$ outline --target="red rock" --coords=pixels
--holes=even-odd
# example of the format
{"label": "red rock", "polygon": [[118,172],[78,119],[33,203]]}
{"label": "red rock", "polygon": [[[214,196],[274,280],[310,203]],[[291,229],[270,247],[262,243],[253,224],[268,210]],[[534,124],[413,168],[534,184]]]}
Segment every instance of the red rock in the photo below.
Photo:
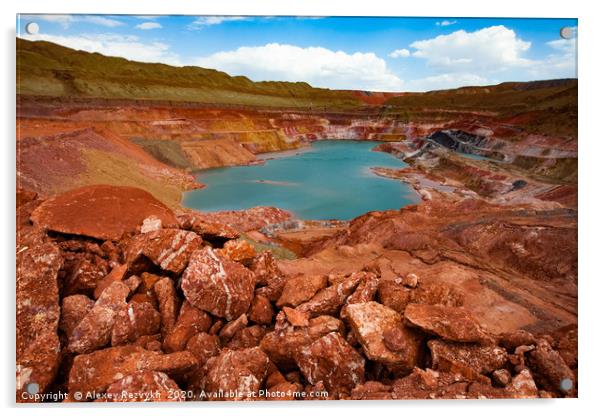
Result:
{"label": "red rock", "polygon": [[281,295],[276,304],[280,309],[284,306],[290,306],[295,307],[309,300],[320,290],[326,287],[327,283],[327,276],[319,275],[314,275],[308,276],[300,275],[287,280],[285,284]]}
{"label": "red rock", "polygon": [[359,384],[364,383],[364,368],[365,362],[361,355],[350,346],[340,334],[332,332],[301,348],[295,356],[295,361],[307,380],[314,386],[321,381],[331,394],[348,393]]}
{"label": "red rock", "polygon": [[143,220],[142,224],[140,228],[140,233],[143,233],[141,234],[157,231],[161,229],[162,227],[162,223],[161,219],[154,215],[151,215]]}
{"label": "red rock", "polygon": [[130,301],[132,302],[143,303],[149,303],[154,306],[152,307],[158,308],[158,303],[156,298],[154,294],[150,295],[145,293],[135,293],[130,297]]}
{"label": "red rock", "polygon": [[153,290],[158,301],[159,309],[161,316],[161,331],[164,338],[173,331],[174,325],[175,327],[178,305],[178,298],[177,298],[173,281],[169,278],[162,278],[153,285]]}
{"label": "red rock", "polygon": [[214,323],[213,324],[210,328],[208,332],[209,334],[213,335],[217,335],[222,328],[226,323],[227,322],[223,319],[217,318],[219,319],[214,319]]}
{"label": "red rock", "polygon": [[351,395],[351,400],[388,400],[392,399],[391,386],[388,386],[376,381],[368,381],[365,383],[357,386],[352,390]]}
{"label": "red rock", "polygon": [[219,338],[215,335],[210,335],[206,333],[198,333],[189,339],[186,345],[186,350],[193,354],[199,364],[198,369],[203,367],[209,358],[210,358],[219,354],[221,344]]}
{"label": "red rock", "polygon": [[161,345],[161,338],[160,334],[156,334],[152,335],[144,335],[140,337],[135,341],[134,341],[132,345],[139,346],[149,351],[162,352]]}
{"label": "red rock", "polygon": [[536,384],[529,370],[525,369],[513,378],[511,384],[506,387],[506,391],[507,397],[515,398],[519,399],[530,398],[538,398],[538,389]]}
{"label": "red rock", "polygon": [[212,324],[212,319],[207,313],[194,307],[189,302],[184,301],[181,308],[176,322],[173,328],[167,335],[163,343],[163,347],[166,352],[172,352],[184,350],[190,338],[199,333],[208,331]]}
{"label": "red rock", "polygon": [[491,343],[491,337],[483,331],[478,323],[475,319],[466,309],[439,305],[414,304],[410,304],[406,307],[404,315],[406,322],[428,333],[433,334],[450,341],[467,342],[487,342]]}
{"label": "red rock", "polygon": [[108,272],[108,263],[104,260],[96,255],[88,256],[80,254],[78,255],[64,256],[68,263],[64,268],[67,272],[64,281],[62,293],[67,296],[69,295],[81,293],[81,294],[92,295],[98,283],[104,279]]}
{"label": "red rock", "polygon": [[16,196],[16,225],[18,232],[24,233],[23,231],[31,227],[30,217],[32,212],[42,201],[37,198],[37,194],[21,189],[17,189]]}
{"label": "red rock", "polygon": [[578,359],[577,355],[578,351],[578,336],[577,325],[569,325],[555,331],[554,335],[557,340],[555,348],[568,366],[572,369],[576,368],[578,363]]}
{"label": "red rock", "polygon": [[[348,297],[346,301],[346,305],[368,302],[373,300],[377,292],[379,285],[380,280],[378,276],[371,272],[357,272],[353,274],[356,274],[360,276],[361,280],[358,286],[354,292]],[[343,315],[344,311],[343,309],[342,313]],[[345,317],[342,315],[343,319]]]}
{"label": "red rock", "polygon": [[403,352],[406,346],[407,341],[406,338],[406,333],[408,328],[403,325],[401,326],[395,326],[385,329],[382,334],[382,340],[386,348],[392,351],[397,352]]}
{"label": "red rock", "polygon": [[186,346],[186,351],[188,351],[196,358],[198,363],[197,367],[187,374],[185,375],[186,385],[187,389],[194,392],[197,395],[204,391],[205,381],[207,371],[206,364],[211,358],[216,356],[220,353],[221,345],[219,338],[215,335],[211,335],[207,333],[198,333],[190,338]]}
{"label": "red rock", "polygon": [[45,391],[53,380],[58,369],[60,345],[57,333],[59,322],[59,299],[57,281],[57,274],[63,262],[58,249],[53,243],[41,243],[31,246],[24,246],[17,250],[16,309],[16,401],[29,401],[21,396],[22,392],[26,390],[29,383],[38,383],[40,393]]}
{"label": "red rock", "polygon": [[164,373],[156,371],[150,371],[146,370],[131,374],[110,385],[106,391],[106,399],[99,401],[114,402],[177,402],[184,401],[184,397],[180,394],[180,389],[177,384]]}
{"label": "red rock", "polygon": [[[352,303],[347,309],[349,323],[367,358],[386,365],[395,371],[409,371],[418,364],[420,357],[421,337],[414,331],[404,327],[401,315],[392,309],[376,302]],[[392,350],[384,343],[385,333],[395,330],[399,331],[396,338],[396,350]]]}
{"label": "red rock", "polygon": [[427,342],[431,351],[432,361],[432,368],[439,371],[462,374],[466,379],[475,380],[482,380],[481,375],[487,374],[504,367],[508,358],[506,350],[500,347],[494,346],[483,346],[471,344],[466,344],[450,343],[439,340],[431,340]]}
{"label": "red rock", "polygon": [[[208,396],[208,400],[253,400],[259,398],[259,391],[267,375],[269,360],[267,356],[258,348],[251,348],[243,350],[224,350],[216,357],[211,358],[207,363],[208,372],[206,378],[205,390]],[[219,397],[220,392],[233,393],[233,397]]]}
{"label": "red rock", "polygon": [[349,296],[357,286],[362,278],[358,275],[352,275],[339,283],[328,287],[320,291],[308,301],[298,306],[298,310],[304,312],[309,312],[311,316],[315,316],[325,314],[336,314]]}
{"label": "red rock", "polygon": [[140,275],[141,281],[139,286],[136,291],[137,292],[133,297],[138,297],[144,301],[148,301],[152,303],[154,307],[158,307],[158,301],[155,295],[153,288],[154,284],[161,279],[161,277],[150,273],[144,272]]}
{"label": "red rock", "polygon": [[268,400],[275,400],[280,401],[295,400],[299,394],[302,389],[298,384],[291,383],[286,381],[275,385],[269,388],[265,392],[261,392],[266,396],[263,398],[261,393],[259,397]]}
{"label": "red rock", "polygon": [[341,334],[341,335],[345,335],[345,326],[342,321],[336,318],[327,315],[323,315],[309,320],[309,325],[307,328],[307,332],[312,338],[316,337],[320,337],[330,332],[337,332]]}
{"label": "red rock", "polygon": [[23,205],[24,205],[36,199],[37,199],[38,195],[35,191],[28,190],[21,188],[17,188],[16,191],[16,207],[19,208]]}
{"label": "red rock", "polygon": [[564,361],[559,353],[550,346],[549,342],[543,339],[538,339],[535,349],[528,353],[527,361],[529,366],[533,372],[533,376],[540,386],[547,390],[555,392],[565,397],[572,397],[576,396],[576,380],[572,371]]}
{"label": "red rock", "polygon": [[253,260],[256,255],[256,252],[254,248],[249,242],[245,240],[240,239],[238,240],[230,240],[225,243],[222,249],[218,249],[217,251],[220,255],[230,259],[230,260],[243,263],[247,265]]}
{"label": "red rock", "polygon": [[269,332],[261,341],[260,347],[270,358],[270,360],[280,367],[288,369],[295,365],[294,357],[300,350],[303,347],[331,332],[336,331],[342,332],[344,328],[343,322],[331,316],[320,316],[309,321],[309,326],[294,330],[291,326],[289,330]]}
{"label": "red rock", "polygon": [[467,390],[469,383],[461,375],[434,371],[430,369],[424,370],[416,367],[411,374],[405,377],[395,380],[392,385],[392,399],[436,399],[441,398],[450,399],[467,398]]}
{"label": "red rock", "polygon": [[98,256],[105,257],[105,253],[103,249],[96,243],[85,239],[75,237],[78,239],[61,240],[59,239],[58,245],[60,249],[64,252],[84,253]]}
{"label": "red rock", "polygon": [[518,330],[511,333],[504,333],[499,336],[499,345],[505,348],[509,351],[514,351],[517,347],[525,345],[536,345],[536,337],[532,334],[526,331],[522,330]]}
{"label": "red rock", "polygon": [[378,297],[381,303],[386,306],[400,313],[403,313],[407,305],[411,303],[412,291],[401,284],[401,282],[397,282],[394,280],[387,280],[381,279],[379,283],[378,292]]}
{"label": "red rock", "polygon": [[451,285],[440,282],[425,282],[415,287],[408,287],[407,277],[413,273],[409,273],[406,277],[392,280],[385,280],[381,279],[378,291],[380,301],[386,306],[390,307],[398,312],[403,313],[407,305],[411,303],[451,306],[462,306],[464,301],[464,297],[461,291]]}
{"label": "red rock", "polygon": [[67,234],[82,235],[103,240],[118,240],[125,233],[134,231],[149,215],[154,215],[161,219],[163,226],[176,226],[177,222],[173,213],[170,209],[147,192],[137,188],[121,186],[101,185],[92,185],[71,190],[48,199],[32,212],[31,220],[35,224],[50,230]]}
{"label": "red rock", "polygon": [[259,346],[261,341],[267,333],[268,331],[265,327],[258,325],[254,325],[252,326],[243,328],[234,334],[230,341],[227,343],[226,347],[230,349],[243,349],[257,347]]}
{"label": "red rock", "polygon": [[105,346],[110,342],[112,332],[117,314],[126,308],[126,299],[129,293],[129,289],[123,282],[114,282],[103,292],[90,311],[79,323],[73,330],[69,339],[69,351],[81,354],[88,353]]}
{"label": "red rock", "polygon": [[146,335],[152,335],[158,333],[160,329],[161,320],[161,316],[157,310],[148,302],[141,303],[131,302],[124,308],[120,309],[117,313],[113,327],[111,337],[111,345],[115,346],[134,342],[140,337]]}
{"label": "red rock", "polygon": [[338,284],[342,282],[348,277],[347,274],[341,273],[331,273],[327,275],[328,279],[328,284],[329,286]]}
{"label": "red rock", "polygon": [[197,214],[200,217],[209,222],[216,222],[222,224],[226,224],[240,232],[244,232],[253,230],[257,230],[271,224],[277,224],[285,221],[291,218],[291,214],[284,210],[273,207],[263,207],[259,206],[244,210],[232,211],[221,211],[209,213]]}
{"label": "red rock", "polygon": [[[123,281],[130,290],[130,292],[134,293],[142,283],[142,281],[138,276],[134,275],[132,275]],[[152,305],[152,302],[148,302],[151,303]]]}
{"label": "red rock", "polygon": [[89,393],[102,393],[113,383],[139,371],[149,370],[163,372],[171,376],[182,374],[197,367],[197,361],[191,353],[186,351],[169,354],[164,354],[148,351],[138,346],[126,345],[127,346],[113,347],[99,350],[89,354],[82,354],[75,357],[69,374],[68,389],[71,395],[77,392],[82,394],[81,401],[88,401],[95,397],[89,397]]}
{"label": "red rock", "polygon": [[128,264],[133,264],[141,255],[150,260],[156,265],[167,271],[179,274],[185,269],[192,253],[200,247],[202,243],[202,239],[196,234],[192,232],[175,229],[161,229],[159,230],[137,235],[132,238],[128,245],[125,253]]}
{"label": "red rock", "polygon": [[124,264],[113,267],[109,273],[104,277],[97,282],[94,291],[94,298],[98,299],[103,291],[114,282],[123,280],[125,275],[127,271],[127,265]]}
{"label": "red rock", "polygon": [[221,340],[224,344],[228,342],[236,333],[246,327],[248,323],[248,319],[246,314],[242,314],[237,318],[229,322],[220,330],[219,335]]}
{"label": "red rock", "polygon": [[281,372],[276,369],[275,370],[269,373],[266,379],[265,385],[267,389],[268,388],[275,386],[279,384],[287,382],[287,380]]}
{"label": "red rock", "polygon": [[285,379],[290,382],[295,383],[301,383],[302,379],[302,375],[301,375],[300,371],[291,371],[285,374]]}
{"label": "red rock", "polygon": [[91,299],[84,295],[72,295],[64,298],[62,302],[59,328],[69,337],[79,323],[90,311],[93,307],[95,302]]}
{"label": "red rock", "polygon": [[267,297],[270,301],[274,302],[278,300],[282,293],[286,280],[282,272],[278,267],[274,258],[270,250],[262,253],[254,259],[250,267],[256,276],[257,284],[261,288],[257,289],[257,294]]}
{"label": "red rock", "polygon": [[122,260],[122,253],[120,247],[116,246],[112,241],[108,240],[102,243],[100,247],[103,252],[105,257],[109,260],[109,266],[112,268],[116,267]]}
{"label": "red rock", "polygon": [[510,372],[508,370],[504,369],[500,369],[492,372],[491,378],[498,386],[503,387],[504,387],[509,384],[512,380],[512,376]]}
{"label": "red rock", "polygon": [[511,398],[515,399],[534,398],[541,397],[536,385],[528,369],[523,369],[516,377],[515,376],[505,388],[496,388],[486,383],[479,383],[475,382],[471,383],[467,386],[466,395],[461,398],[478,399],[490,399]]}
{"label": "red rock", "polygon": [[239,237],[240,233],[231,227],[223,223],[206,221],[205,217],[202,214],[194,212],[185,212],[181,211],[177,213],[177,218],[180,228],[194,232],[206,239],[224,238],[225,239],[235,239]]}
{"label": "red rock", "polygon": [[342,393],[330,394],[327,390],[323,381],[318,381],[315,385],[309,384],[305,386],[304,392],[305,396],[304,395],[305,400],[334,400],[338,398],[344,398],[340,396],[347,394],[343,392]]}
{"label": "red rock", "polygon": [[268,298],[264,296],[260,295],[256,295],[253,299],[248,313],[250,322],[251,321],[259,324],[270,325],[273,319],[274,312],[271,304]]}
{"label": "red rock", "polygon": [[417,287],[419,282],[419,278],[416,274],[412,273],[409,273],[403,277],[402,280],[401,284],[409,288],[415,288]]}
{"label": "red rock", "polygon": [[411,302],[420,304],[439,305],[454,307],[458,307],[464,305],[464,294],[457,288],[453,285],[442,282],[424,282],[412,290]]}
{"label": "red rock", "polygon": [[182,276],[182,289],[186,298],[193,306],[217,316],[230,320],[241,315],[247,311],[254,295],[255,277],[253,273],[240,264],[227,259],[218,257],[209,246],[194,252],[187,268]]}
{"label": "red rock", "polygon": [[307,327],[309,324],[309,313],[286,307],[285,306],[282,310],[286,316],[289,323],[295,327]]}

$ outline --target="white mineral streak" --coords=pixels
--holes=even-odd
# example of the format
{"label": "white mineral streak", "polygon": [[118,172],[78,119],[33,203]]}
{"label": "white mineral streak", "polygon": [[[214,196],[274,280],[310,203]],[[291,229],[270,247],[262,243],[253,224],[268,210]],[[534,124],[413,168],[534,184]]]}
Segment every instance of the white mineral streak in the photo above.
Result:
{"label": "white mineral streak", "polygon": [[222,263],[219,259],[215,254],[213,250],[209,248],[208,251],[209,256],[213,259],[218,267],[218,272],[211,275],[213,281],[216,276],[220,281],[226,294],[226,303],[225,314],[227,319],[232,319],[231,312],[230,313],[232,299],[231,292],[226,281],[227,276],[224,268]]}
{"label": "white mineral streak", "polygon": [[162,220],[155,216],[151,216],[146,218],[145,218],[141,227],[141,233],[143,234],[151,232],[156,231],[162,228]]}
{"label": "white mineral streak", "polygon": [[16,381],[17,389],[22,389],[27,383],[28,385],[33,369],[30,367],[24,367],[21,365],[17,365],[16,370],[17,375],[16,377]]}
{"label": "white mineral streak", "polygon": [[135,314],[132,306],[131,304],[128,308],[128,316],[131,323],[134,324],[135,322]]}
{"label": "white mineral streak", "polygon": [[172,261],[177,257],[181,255],[188,247],[188,245],[196,236],[192,233],[187,233],[183,243],[180,247],[176,249],[176,248],[180,241],[181,237],[184,232],[178,232],[172,242],[170,249],[163,251],[160,255],[158,259],[160,265],[163,269],[167,269]]}

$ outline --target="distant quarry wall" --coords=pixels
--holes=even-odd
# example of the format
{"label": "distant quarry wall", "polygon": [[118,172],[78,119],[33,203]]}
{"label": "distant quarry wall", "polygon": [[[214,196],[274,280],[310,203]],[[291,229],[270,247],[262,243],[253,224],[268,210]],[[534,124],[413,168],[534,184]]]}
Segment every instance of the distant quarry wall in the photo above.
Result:
{"label": "distant quarry wall", "polygon": [[158,160],[172,167],[191,170],[254,163],[256,154],[294,149],[306,146],[313,141],[325,139],[391,141],[397,141],[405,138],[408,128],[406,124],[397,122],[393,117],[383,117],[376,111],[317,112],[290,109],[270,110],[239,107],[192,105],[170,102],[151,102],[83,99],[71,100],[41,97],[21,96],[18,105],[18,120],[21,137],[57,134],[91,127],[97,131],[109,131],[141,147]]}

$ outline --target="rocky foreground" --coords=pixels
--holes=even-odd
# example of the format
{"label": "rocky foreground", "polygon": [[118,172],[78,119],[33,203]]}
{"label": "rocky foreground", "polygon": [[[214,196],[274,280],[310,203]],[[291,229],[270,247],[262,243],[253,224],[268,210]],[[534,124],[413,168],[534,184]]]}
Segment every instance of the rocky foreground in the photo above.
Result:
{"label": "rocky foreground", "polygon": [[577,393],[576,250],[571,213],[561,209],[534,212],[525,207],[501,209],[481,201],[429,201],[397,211],[369,213],[311,244],[304,258],[283,260],[247,240],[269,225],[285,222],[291,215],[273,207],[212,215],[171,209],[146,192],[135,188],[100,185],[78,188],[44,200],[28,191],[17,192],[17,401],[133,401],[490,398],[576,397]]}

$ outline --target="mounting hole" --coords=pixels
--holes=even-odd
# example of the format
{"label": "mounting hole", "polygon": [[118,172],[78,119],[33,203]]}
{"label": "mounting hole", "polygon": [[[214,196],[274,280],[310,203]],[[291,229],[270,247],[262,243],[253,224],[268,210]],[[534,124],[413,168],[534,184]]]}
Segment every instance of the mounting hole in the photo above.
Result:
{"label": "mounting hole", "polygon": [[563,27],[562,29],[561,27],[560,34],[561,38],[566,39],[570,39],[574,37],[574,29],[570,27]]}
{"label": "mounting hole", "polygon": [[40,389],[38,383],[28,383],[26,386],[26,392],[32,395],[38,394]]}
{"label": "mounting hole", "polygon": [[38,24],[34,22],[30,22],[25,26],[25,30],[28,34],[33,35],[38,33],[39,31],[39,26]]}
{"label": "mounting hole", "polygon": [[566,378],[562,380],[561,379],[560,386],[561,390],[566,391],[568,391],[572,389],[573,385],[573,383],[571,379]]}

